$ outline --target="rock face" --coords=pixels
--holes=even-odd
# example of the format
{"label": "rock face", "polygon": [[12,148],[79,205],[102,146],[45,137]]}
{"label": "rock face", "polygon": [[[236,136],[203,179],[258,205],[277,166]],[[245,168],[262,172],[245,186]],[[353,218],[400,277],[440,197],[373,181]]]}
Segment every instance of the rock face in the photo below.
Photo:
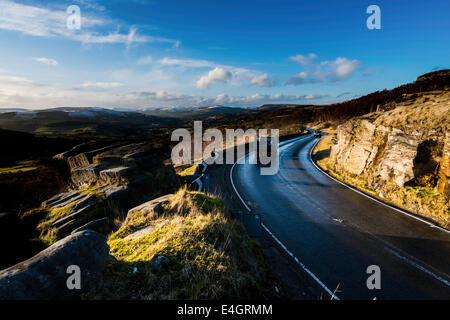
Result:
{"label": "rock face", "polygon": [[445,92],[436,96],[427,97],[420,101],[406,102],[397,106],[392,110],[370,114],[366,116],[351,119],[338,127],[337,135],[338,143],[332,147],[330,156],[334,163],[337,171],[344,171],[352,174],[364,176],[372,188],[378,189],[393,182],[397,188],[407,185],[420,185],[427,182],[429,187],[437,187],[446,197],[450,197],[448,183],[449,178],[450,112],[450,93]]}
{"label": "rock face", "polygon": [[[138,142],[140,143],[121,144],[117,144],[110,146],[103,146],[99,148],[100,144],[86,144],[78,146],[67,152],[55,156],[60,159],[65,159],[68,164],[71,171],[71,178],[73,186],[78,189],[89,187],[95,184],[119,184],[124,185],[136,183],[140,185],[146,176],[153,179],[146,181],[146,188],[152,187],[156,187],[170,190],[174,185],[178,185],[180,182],[172,166],[164,164],[164,160],[170,157],[170,149],[166,146],[156,145],[150,142]],[[158,185],[155,184],[155,180],[165,183]]]}
{"label": "rock face", "polygon": [[440,165],[438,185],[438,189],[442,192],[447,195],[448,198],[450,198],[450,133],[448,130],[445,137],[442,158]]}
{"label": "rock face", "polygon": [[[82,231],[69,236],[59,241],[37,255],[27,260],[0,272],[0,300],[39,300],[62,299],[73,299],[78,297],[80,293],[88,291],[100,283],[109,253],[109,247],[106,242],[106,237],[96,232],[90,231]],[[67,268],[72,265],[79,266],[81,273],[81,290],[69,290],[67,286],[67,279],[71,274],[67,274]]]}
{"label": "rock face", "polygon": [[[410,181],[415,177],[414,166],[414,160],[417,156],[417,152],[421,137],[416,132],[406,133],[399,129],[386,127],[382,125],[377,126],[366,119],[353,119],[338,127],[338,144],[332,147],[331,156],[336,162],[336,166],[340,172],[344,170],[357,175],[365,175],[370,174],[373,179],[372,182],[376,184],[383,184],[389,181],[394,181],[398,187],[404,186],[406,182]],[[415,172],[420,175],[420,172]]]}

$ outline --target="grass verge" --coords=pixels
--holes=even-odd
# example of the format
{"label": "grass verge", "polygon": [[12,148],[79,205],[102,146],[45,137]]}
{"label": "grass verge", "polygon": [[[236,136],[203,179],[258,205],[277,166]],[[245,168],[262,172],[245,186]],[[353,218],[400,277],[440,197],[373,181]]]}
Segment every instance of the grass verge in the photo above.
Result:
{"label": "grass verge", "polygon": [[[259,244],[248,237],[244,228],[240,223],[232,219],[224,209],[221,201],[201,193],[191,192],[182,189],[171,199],[161,204],[161,211],[147,213],[135,212],[125,220],[120,229],[109,237],[108,243],[110,247],[111,260],[107,267],[103,287],[97,291],[86,294],[85,299],[186,299],[190,300],[205,299],[257,299],[281,297],[286,294],[277,280],[266,267],[262,250]],[[164,266],[159,270],[152,266],[152,260],[159,255],[166,259]],[[137,230],[141,230],[137,236],[132,235]],[[143,228],[148,231],[142,233]]]}

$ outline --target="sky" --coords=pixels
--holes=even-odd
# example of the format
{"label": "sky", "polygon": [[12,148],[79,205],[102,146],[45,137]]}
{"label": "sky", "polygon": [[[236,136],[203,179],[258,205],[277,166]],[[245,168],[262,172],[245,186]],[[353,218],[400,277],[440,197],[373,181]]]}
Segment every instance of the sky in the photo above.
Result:
{"label": "sky", "polygon": [[[450,67],[450,0],[409,1],[351,0],[344,1],[260,0],[256,1],[174,0],[80,0],[61,1],[0,0],[0,108],[16,108],[39,109],[58,107],[144,108],[217,105],[251,107],[269,103],[320,104],[344,101],[379,90],[388,89],[413,81],[421,74]],[[366,22],[371,15],[365,11],[371,4],[380,7],[381,29],[368,29]],[[76,10],[67,10],[73,4],[80,9],[80,25],[77,29]]]}

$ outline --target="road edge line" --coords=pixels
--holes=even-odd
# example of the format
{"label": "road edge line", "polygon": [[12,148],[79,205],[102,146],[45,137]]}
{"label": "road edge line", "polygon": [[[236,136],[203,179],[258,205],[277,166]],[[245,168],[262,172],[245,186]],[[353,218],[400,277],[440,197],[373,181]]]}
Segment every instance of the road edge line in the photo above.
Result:
{"label": "road edge line", "polygon": [[[331,299],[340,300],[338,296],[334,293],[316,276],[282,243],[261,221],[261,225],[269,234],[281,247],[288,255],[292,257],[297,264],[318,284],[331,296]],[[233,171],[235,166],[240,159],[247,157],[247,154],[236,161],[232,166],[230,173],[230,179],[233,189],[240,200],[246,209],[250,212],[252,211],[245,202],[237,190],[234,183],[233,178]],[[298,139],[299,138],[295,138],[291,140]]]}
{"label": "road edge line", "polygon": [[344,182],[337,179],[326,172],[315,163],[312,158],[312,153],[315,148],[322,139],[318,139],[311,148],[309,154],[310,160],[313,164],[318,170],[329,178],[335,181],[355,192],[360,194],[376,202],[408,216],[424,223],[433,228],[436,228],[443,232],[450,233],[450,231],[442,227],[424,219],[416,215],[391,205],[365,193],[350,185]]}

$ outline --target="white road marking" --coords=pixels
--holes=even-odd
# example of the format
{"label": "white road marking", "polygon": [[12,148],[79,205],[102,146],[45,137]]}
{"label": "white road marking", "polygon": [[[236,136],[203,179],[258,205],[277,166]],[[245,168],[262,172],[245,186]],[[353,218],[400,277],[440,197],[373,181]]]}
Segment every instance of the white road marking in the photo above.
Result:
{"label": "white road marking", "polygon": [[[293,258],[295,262],[323,288],[332,298],[336,300],[340,300],[337,295],[336,295],[316,276],[279,240],[265,225],[261,222],[262,227],[266,230],[273,239],[282,247],[285,252]],[[230,180],[233,188],[236,194],[246,209],[250,212],[252,211],[245,202],[237,190],[233,181],[233,176],[232,178],[233,171],[235,166],[239,160],[246,157],[246,156],[239,158],[233,165],[230,171]],[[284,142],[279,145],[279,147],[283,146],[285,148],[286,146],[299,140],[302,140],[307,137],[302,137],[300,138],[295,138]]]}
{"label": "white road marking", "polygon": [[315,143],[311,149],[309,154],[310,160],[317,169],[324,174],[329,178],[355,192],[378,203],[383,205],[408,216],[424,223],[431,227],[436,228],[443,232],[450,233],[450,230],[445,229],[439,226],[433,224],[428,221],[414,215],[408,212],[392,206],[386,203],[368,195],[361,191],[337,179],[330,175],[319,167],[312,159],[312,153],[315,147],[320,140],[319,138]]}
{"label": "white road marking", "polygon": [[301,262],[298,259],[272,232],[262,223],[261,224],[262,226],[272,237],[291,257],[295,260],[297,264],[299,264],[302,269],[306,272],[334,299],[336,300],[340,300],[334,293],[330,291],[322,281],[318,278]]}
{"label": "white road marking", "polygon": [[[320,168],[312,159],[312,153],[315,147],[320,140],[319,138],[314,144],[310,150],[309,155],[310,160],[317,169],[324,174],[329,178],[337,182],[355,192],[378,203],[390,208],[396,211],[404,214],[410,217],[420,221],[432,227],[437,228],[442,231],[449,233],[450,231],[435,225],[427,221],[409,213],[405,211],[394,207],[375,198],[370,196],[347,184],[333,177]],[[416,263],[410,259],[402,255],[396,251],[385,246],[385,250],[386,250],[397,257],[413,266],[436,279],[448,286],[450,286],[449,281],[445,279],[424,267]],[[381,239],[378,240],[382,241]]]}
{"label": "white road marking", "polygon": [[404,256],[392,249],[387,247],[385,247],[385,249],[397,257],[411,265],[429,275],[432,277],[448,286],[450,286],[450,282],[449,281],[430,271],[424,267],[416,263],[410,259]]}

